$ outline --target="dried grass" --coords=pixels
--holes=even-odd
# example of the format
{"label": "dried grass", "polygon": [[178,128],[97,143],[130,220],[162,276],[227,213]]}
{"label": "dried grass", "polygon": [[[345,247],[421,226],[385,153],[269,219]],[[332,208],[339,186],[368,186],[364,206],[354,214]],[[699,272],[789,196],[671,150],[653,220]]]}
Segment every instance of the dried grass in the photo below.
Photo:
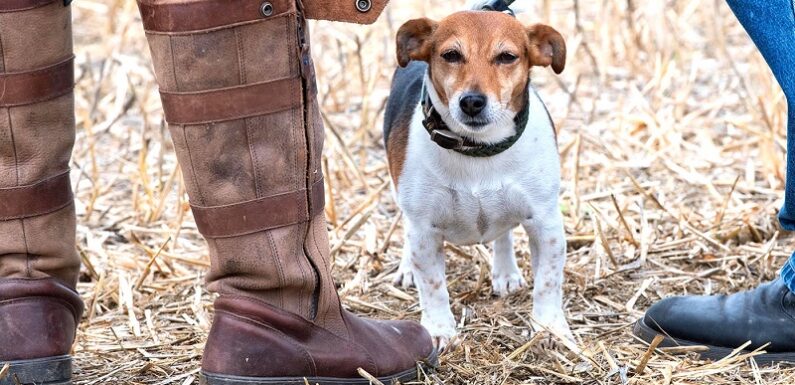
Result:
{"label": "dried grass", "polygon": [[[565,33],[570,51],[569,66],[561,78],[539,69],[532,76],[557,123],[564,174],[561,201],[569,243],[565,303],[578,343],[577,352],[564,348],[543,351],[530,332],[531,298],[529,291],[501,301],[491,297],[486,246],[448,247],[448,273],[454,313],[461,318],[463,340],[459,348],[443,356],[441,370],[426,377],[425,383],[470,384],[790,384],[795,382],[795,370],[757,367],[750,355],[741,353],[716,363],[697,361],[692,349],[654,349],[631,336],[630,326],[652,302],[669,295],[734,292],[772,279],[794,244],[777,226],[775,214],[783,195],[785,100],[759,55],[722,1],[543,1],[536,2],[535,14],[520,16],[527,21],[549,23]],[[185,192],[162,116],[145,41],[133,0],[74,1],[78,72],[77,99],[78,137],[73,164],[79,213],[79,248],[85,262],[79,290],[88,306],[75,346],[76,384],[196,384],[203,343],[210,323],[212,297],[201,285],[209,259],[189,212]],[[390,191],[379,122],[395,62],[392,36],[402,21],[423,15],[441,17],[460,7],[462,1],[429,2],[396,0],[375,26],[364,27],[322,22],[312,23],[314,49],[328,134],[324,167],[330,189],[328,210],[335,269],[345,305],[358,313],[385,318],[419,318],[416,293],[391,286],[389,275],[396,269],[402,245],[402,230]],[[521,266],[530,277],[529,250],[525,239],[517,245]]]}

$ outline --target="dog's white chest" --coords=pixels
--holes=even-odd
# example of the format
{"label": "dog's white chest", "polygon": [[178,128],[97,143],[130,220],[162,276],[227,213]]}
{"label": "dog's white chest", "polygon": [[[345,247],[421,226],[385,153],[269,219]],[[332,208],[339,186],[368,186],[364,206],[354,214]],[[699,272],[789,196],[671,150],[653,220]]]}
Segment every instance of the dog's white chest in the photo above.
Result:
{"label": "dog's white chest", "polygon": [[489,158],[472,158],[441,149],[430,140],[419,119],[422,114],[417,113],[411,127],[406,161],[397,192],[398,203],[408,219],[417,226],[439,233],[446,241],[458,244],[469,244],[489,242],[531,219],[538,213],[546,213],[556,209],[560,182],[559,162],[553,129],[540,100],[533,92],[531,99],[531,118],[523,136],[507,151]]}
{"label": "dog's white chest", "polygon": [[[430,226],[442,234],[444,239],[455,244],[469,244],[489,242],[520,224],[524,220],[532,215],[531,205],[525,197],[519,184],[511,182],[505,182],[493,185],[475,185],[436,186],[437,193],[426,203],[437,210],[428,211],[428,207],[413,207],[410,203],[406,209],[413,211],[418,209],[425,213],[434,212],[434,215],[427,216]],[[411,213],[410,217],[416,217],[416,213]]]}

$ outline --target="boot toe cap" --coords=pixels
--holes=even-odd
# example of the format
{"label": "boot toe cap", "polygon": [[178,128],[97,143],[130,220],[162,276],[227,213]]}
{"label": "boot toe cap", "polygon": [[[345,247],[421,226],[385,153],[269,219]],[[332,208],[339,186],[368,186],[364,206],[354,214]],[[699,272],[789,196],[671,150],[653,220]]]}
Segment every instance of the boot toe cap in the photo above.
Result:
{"label": "boot toe cap", "polygon": [[412,321],[395,321],[396,325],[393,325],[399,332],[405,344],[412,346],[411,350],[415,357],[415,361],[427,359],[434,355],[435,350],[432,338],[427,330],[419,323]]}
{"label": "boot toe cap", "polygon": [[715,305],[719,298],[715,297],[672,297],[661,300],[650,308],[644,316],[644,322],[648,327],[675,339],[699,343],[709,343],[713,340],[712,335],[716,329],[721,328],[721,321],[720,312],[716,312]]}
{"label": "boot toe cap", "polygon": [[[795,323],[792,318],[786,319],[782,310],[783,291],[774,283],[761,286],[754,290],[726,295],[674,297],[665,299],[652,306],[647,312],[643,320],[647,329],[674,339],[678,344],[689,345],[693,344],[732,349],[751,341],[750,349],[757,348],[768,342],[772,342],[771,350],[791,349],[792,345],[789,331]],[[651,337],[651,333],[646,333],[646,337]]]}
{"label": "boot toe cap", "polygon": [[361,345],[366,345],[370,356],[374,358],[378,371],[382,375],[387,375],[405,371],[416,367],[417,362],[424,362],[433,366],[436,365],[436,352],[430,335],[423,326],[413,321],[381,321],[357,319],[361,326],[368,325],[358,328],[358,340]]}

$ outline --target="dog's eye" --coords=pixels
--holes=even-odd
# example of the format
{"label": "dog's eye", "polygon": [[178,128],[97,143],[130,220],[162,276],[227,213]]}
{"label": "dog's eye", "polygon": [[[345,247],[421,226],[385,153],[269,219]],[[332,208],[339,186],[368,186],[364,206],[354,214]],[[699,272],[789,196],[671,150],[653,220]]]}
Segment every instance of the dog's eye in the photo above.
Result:
{"label": "dog's eye", "polygon": [[503,52],[498,55],[496,59],[497,63],[502,64],[510,64],[515,62],[518,58],[517,56],[509,52]]}
{"label": "dog's eye", "polygon": [[463,56],[459,51],[455,50],[450,50],[445,52],[441,55],[443,59],[449,63],[457,63],[463,61]]}

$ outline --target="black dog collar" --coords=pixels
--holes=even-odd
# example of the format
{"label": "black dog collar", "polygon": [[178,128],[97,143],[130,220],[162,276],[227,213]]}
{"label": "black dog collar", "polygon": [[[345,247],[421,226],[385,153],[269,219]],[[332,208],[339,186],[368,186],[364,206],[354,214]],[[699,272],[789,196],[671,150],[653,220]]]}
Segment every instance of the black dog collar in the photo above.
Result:
{"label": "black dog collar", "polygon": [[436,110],[424,85],[423,87],[421,100],[424,117],[422,123],[433,141],[442,148],[455,151],[465,156],[478,157],[490,157],[502,153],[508,149],[519,140],[523,133],[527,124],[529,116],[529,87],[525,92],[525,99],[524,106],[517,114],[514,119],[515,127],[515,134],[497,143],[491,144],[480,143],[471,139],[457,134],[450,129]]}

